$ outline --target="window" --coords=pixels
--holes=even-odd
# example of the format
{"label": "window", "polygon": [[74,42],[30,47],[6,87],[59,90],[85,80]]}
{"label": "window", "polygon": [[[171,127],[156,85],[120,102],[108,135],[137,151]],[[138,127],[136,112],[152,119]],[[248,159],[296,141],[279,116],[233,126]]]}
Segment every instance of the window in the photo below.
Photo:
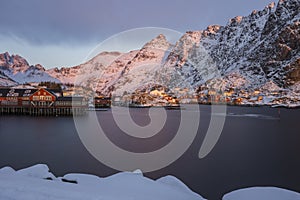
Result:
{"label": "window", "polygon": [[29,105],[29,101],[22,101],[22,105]]}
{"label": "window", "polygon": [[39,97],[37,96],[33,96],[33,101],[38,101],[39,99]]}
{"label": "window", "polygon": [[50,96],[45,96],[45,100],[48,101],[52,101],[52,97]]}

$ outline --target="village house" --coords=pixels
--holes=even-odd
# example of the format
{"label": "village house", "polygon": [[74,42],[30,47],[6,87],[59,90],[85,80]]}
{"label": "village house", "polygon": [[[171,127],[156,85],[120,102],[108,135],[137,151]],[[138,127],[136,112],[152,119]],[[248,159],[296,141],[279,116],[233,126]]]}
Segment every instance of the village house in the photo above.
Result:
{"label": "village house", "polygon": [[96,109],[97,108],[107,108],[111,107],[111,98],[109,97],[97,96],[99,97],[94,97],[94,101],[93,103]]}

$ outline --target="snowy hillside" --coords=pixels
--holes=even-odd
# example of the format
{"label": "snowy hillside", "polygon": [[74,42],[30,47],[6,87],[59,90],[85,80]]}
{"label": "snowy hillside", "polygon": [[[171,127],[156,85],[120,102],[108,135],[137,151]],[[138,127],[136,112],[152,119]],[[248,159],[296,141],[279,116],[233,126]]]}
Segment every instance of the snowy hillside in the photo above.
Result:
{"label": "snowy hillside", "polygon": [[87,62],[77,66],[71,67],[63,67],[59,69],[57,68],[50,69],[46,71],[49,75],[59,80],[63,83],[75,83],[77,82],[78,84],[82,82],[81,80],[86,80],[95,78],[95,75],[100,71],[104,70],[104,68],[111,64],[115,59],[122,55],[122,53],[116,52],[102,52]]}
{"label": "snowy hillside", "polygon": [[101,91],[101,93],[106,94],[110,93],[108,92],[112,90],[113,90],[114,85],[122,75],[124,72],[125,66],[133,59],[137,52],[138,51],[131,51],[128,53],[121,54],[114,59],[109,65],[103,65],[100,70],[94,71],[94,72],[92,76],[90,78],[90,75],[84,72],[84,74],[79,78],[76,81],[77,84],[89,86],[90,87],[97,91]]}
{"label": "snowy hillside", "polygon": [[165,35],[158,35],[158,36],[143,46],[142,49],[137,52],[133,59],[130,60],[124,67],[122,74],[119,79],[114,85],[116,94],[123,94],[124,91],[131,93],[143,87],[148,85],[152,85],[156,84],[156,76],[158,71],[159,71],[166,59],[172,46],[166,39]]}
{"label": "snowy hillside", "polygon": [[14,86],[18,84],[19,83],[17,83],[11,79],[1,72],[0,73],[0,86],[6,86],[4,87],[9,86]]}

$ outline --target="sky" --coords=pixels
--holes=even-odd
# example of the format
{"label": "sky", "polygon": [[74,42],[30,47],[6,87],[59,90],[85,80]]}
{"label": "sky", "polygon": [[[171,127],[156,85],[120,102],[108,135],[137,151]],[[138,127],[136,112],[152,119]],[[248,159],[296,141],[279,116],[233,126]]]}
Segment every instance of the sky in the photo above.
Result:
{"label": "sky", "polygon": [[[11,54],[18,54],[27,59],[30,64],[42,64],[45,68],[74,66],[83,62],[98,45],[115,37],[122,32],[138,28],[138,30],[144,27],[159,27],[159,30],[170,32],[183,33],[190,30],[203,30],[208,26],[213,24],[226,25],[230,18],[249,15],[254,10],[260,10],[273,1],[271,0],[168,0],[73,0],[11,0],[7,1],[1,0],[0,25],[0,53],[7,52]],[[107,50],[124,51],[139,48],[142,43],[149,40],[149,36],[144,32],[151,29],[146,29],[140,33],[130,32],[131,36],[135,34],[141,34],[146,36],[144,38],[139,35],[139,42],[129,45],[133,41],[128,42],[125,36],[116,42],[120,44],[116,46],[111,45]],[[157,35],[157,30],[152,32]]]}

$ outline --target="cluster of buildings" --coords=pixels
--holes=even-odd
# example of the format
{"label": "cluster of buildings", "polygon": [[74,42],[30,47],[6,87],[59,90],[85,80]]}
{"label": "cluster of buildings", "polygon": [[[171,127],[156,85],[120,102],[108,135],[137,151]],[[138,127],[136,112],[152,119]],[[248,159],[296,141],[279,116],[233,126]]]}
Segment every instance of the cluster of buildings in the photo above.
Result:
{"label": "cluster of buildings", "polygon": [[15,88],[0,88],[0,114],[16,114],[39,115],[51,115],[55,116],[64,115],[84,115],[87,109],[87,102],[84,97],[80,96],[63,96],[62,91],[58,90],[53,90],[45,88],[40,88],[36,89],[32,88],[21,88],[23,89]]}
{"label": "cluster of buildings", "polygon": [[251,106],[268,105],[270,106],[275,105],[287,105],[287,106],[300,104],[300,94],[298,99],[296,94],[290,95],[291,91],[283,89],[273,90],[259,88],[251,90],[231,88],[227,89],[223,91],[205,87],[198,89],[198,91],[194,92],[188,89],[176,88],[171,91],[169,91],[164,88],[158,88],[148,91],[136,91],[130,94],[124,94],[121,96],[113,96],[112,101],[114,105],[125,106],[134,106],[138,107],[153,106],[169,106],[183,104],[216,104],[239,105],[247,105]]}
{"label": "cluster of buildings", "polygon": [[95,108],[108,108],[112,105],[117,106],[144,107],[157,106],[169,108],[168,107],[174,108],[182,104],[213,104],[244,105],[300,105],[300,94],[298,99],[296,95],[290,95],[288,90],[280,90],[266,91],[262,88],[249,91],[245,90],[239,90],[232,88],[221,91],[204,87],[195,92],[195,93],[188,89],[174,88],[172,92],[163,87],[153,88],[150,90],[137,91],[130,93],[125,92],[122,96],[113,95],[108,97],[100,96],[89,98],[90,94],[81,89],[79,95],[73,90],[50,89],[43,87],[38,88],[0,88],[0,114],[18,114],[51,116],[70,115],[84,115],[90,107]]}
{"label": "cluster of buildings", "polygon": [[163,89],[153,89],[155,90],[147,91],[136,91],[130,94],[124,94],[121,96],[117,96],[113,95],[112,97],[112,101],[113,105],[120,106],[140,107],[161,106],[168,107],[166,106],[171,106],[176,107],[174,106],[179,106],[179,101],[176,96],[172,93],[168,93]]}
{"label": "cluster of buildings", "polygon": [[247,90],[231,88],[224,91],[219,91],[211,89],[211,90],[207,89],[201,90],[197,93],[199,103],[216,103],[232,105],[249,105],[253,106],[266,105],[281,105],[300,104],[300,98],[296,98],[296,94],[290,95],[291,91],[283,89],[269,91],[262,88],[258,88],[253,90]]}

